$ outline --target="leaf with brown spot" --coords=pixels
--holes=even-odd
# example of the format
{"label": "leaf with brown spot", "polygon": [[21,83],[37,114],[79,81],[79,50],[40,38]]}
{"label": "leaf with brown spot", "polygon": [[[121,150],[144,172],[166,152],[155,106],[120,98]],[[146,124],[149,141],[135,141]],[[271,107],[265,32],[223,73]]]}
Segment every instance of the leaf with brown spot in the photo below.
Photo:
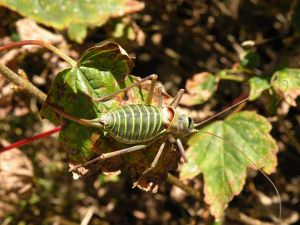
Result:
{"label": "leaf with brown spot", "polygon": [[[107,43],[103,45],[94,47],[83,53],[76,67],[61,71],[57,76],[53,84],[47,97],[47,102],[43,107],[41,114],[45,117],[51,119],[54,112],[47,104],[49,103],[54,106],[67,113],[78,118],[91,119],[97,118],[101,112],[105,112],[120,106],[133,103],[143,103],[149,90],[150,81],[126,91],[127,99],[126,99],[123,92],[114,97],[103,102],[94,102],[91,97],[96,98],[105,96],[134,83],[140,78],[129,75],[133,63],[131,59],[121,47],[115,43]],[[88,166],[89,171],[82,170],[77,176],[87,175],[100,170],[106,172],[126,171],[134,181],[138,180],[142,182],[141,187],[147,187],[150,183],[157,185],[165,181],[168,171],[177,168],[179,153],[173,151],[171,145],[168,144],[156,168],[141,178],[144,171],[149,168],[159,148],[161,140],[143,150],[110,158]],[[62,129],[59,136],[59,139],[64,147],[72,164],[81,164],[88,161],[92,158],[101,154],[118,150],[128,148],[128,145],[120,143],[105,135],[101,129],[84,126],[72,121],[62,118]],[[154,91],[153,105],[158,103],[158,85],[156,85]],[[169,102],[172,98],[163,91],[163,103]]]}
{"label": "leaf with brown spot", "polygon": [[0,5],[16,11],[25,17],[28,17],[42,24],[61,30],[67,28],[71,30],[69,33],[70,38],[79,42],[83,41],[87,33],[86,31],[88,27],[99,26],[97,27],[104,25],[108,20],[111,17],[117,18],[122,16],[140,11],[144,8],[144,4],[145,3],[133,0],[117,0],[95,1],[70,0],[48,1],[37,1],[19,0],[15,1],[7,0],[0,0]]}
{"label": "leaf with brown spot", "polygon": [[[226,208],[233,197],[241,192],[245,182],[247,166],[249,166],[255,169],[261,168],[267,173],[274,172],[277,162],[276,155],[278,148],[275,141],[270,134],[271,126],[267,119],[253,112],[247,111],[242,111],[231,116],[222,121],[215,122],[200,130],[188,140],[189,147],[187,154],[189,159],[188,163],[184,164],[181,171],[181,177],[187,179],[193,178],[203,172],[204,183],[205,202],[210,205],[210,212],[217,218],[221,218]],[[223,138],[224,140],[205,133],[205,131]],[[255,163],[256,167],[250,161]]]}

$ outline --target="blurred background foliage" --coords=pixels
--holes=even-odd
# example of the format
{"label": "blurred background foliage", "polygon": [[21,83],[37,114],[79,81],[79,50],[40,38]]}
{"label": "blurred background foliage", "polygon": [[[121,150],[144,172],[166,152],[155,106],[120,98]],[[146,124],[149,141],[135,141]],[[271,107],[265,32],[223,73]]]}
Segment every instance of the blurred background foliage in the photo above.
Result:
{"label": "blurred background foliage", "polygon": [[[67,0],[57,2],[54,15],[47,16],[44,10],[48,7],[45,1],[38,1],[42,5],[22,8],[24,1],[0,0],[0,41],[0,45],[19,40],[38,39],[49,41],[74,58],[78,58],[85,49],[106,40],[113,40],[119,43],[136,59],[132,74],[142,77],[153,73],[157,73],[167,92],[174,96],[180,88],[187,87],[188,94],[185,99],[191,99],[194,88],[199,98],[183,102],[182,110],[188,113],[199,122],[244,98],[248,92],[253,93],[269,82],[274,74],[291,80],[292,92],[287,92],[284,103],[277,105],[278,97],[272,93],[265,93],[258,100],[239,107],[254,110],[266,116],[273,126],[272,135],[276,140],[279,147],[277,171],[271,176],[280,191],[284,205],[283,217],[286,224],[295,224],[299,221],[300,169],[299,116],[299,71],[290,68],[299,68],[300,60],[300,4],[297,0],[287,1],[280,0],[266,1],[258,0],[192,1],[188,0],[150,1],[107,1],[111,9],[101,12],[103,17],[100,21],[99,11],[103,6],[95,7],[105,1],[72,1],[83,15],[75,19],[77,14],[65,14],[60,10],[73,8]],[[8,195],[8,199],[0,199],[0,216],[2,224],[83,224],[88,221],[92,224],[210,224],[214,221],[208,210],[208,206],[203,202],[196,201],[178,188],[167,183],[160,186],[159,192],[155,195],[131,188],[130,180],[125,176],[117,176],[93,175],[74,182],[65,163],[66,155],[60,148],[55,135],[49,138],[35,142],[28,146],[22,147],[22,152],[10,152],[11,156],[1,159],[1,166],[14,160],[24,163],[13,163],[16,167],[8,174],[0,174],[1,186],[11,190],[12,186],[4,186],[4,177],[11,178],[8,182],[16,183],[12,192],[20,194],[11,196],[3,189],[2,196]],[[0,76],[0,145],[7,145],[7,141],[12,142],[51,129],[54,125],[40,119],[38,112],[40,106],[35,100],[12,88],[10,83]],[[250,176],[242,193],[230,203],[230,209],[226,211],[225,224],[250,224],[252,218],[272,220],[272,215],[276,215],[276,201],[273,189],[262,176],[255,176],[254,171],[249,171]],[[35,85],[47,93],[55,76],[67,64],[53,54],[35,47],[10,50],[0,55],[0,62],[15,70],[22,68]],[[202,177],[198,175],[197,179],[185,182],[199,190],[204,187]],[[193,84],[197,83],[197,76],[205,77],[205,81],[199,88]],[[55,25],[54,20],[67,17],[65,25]],[[24,158],[23,152],[29,158],[28,163]],[[15,177],[22,177],[17,182]],[[20,175],[15,171],[23,171]]]}

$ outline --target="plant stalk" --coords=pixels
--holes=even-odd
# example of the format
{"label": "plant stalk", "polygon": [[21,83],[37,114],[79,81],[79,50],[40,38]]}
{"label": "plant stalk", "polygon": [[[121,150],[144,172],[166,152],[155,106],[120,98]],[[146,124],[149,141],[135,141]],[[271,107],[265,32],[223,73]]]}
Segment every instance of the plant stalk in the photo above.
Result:
{"label": "plant stalk", "polygon": [[23,139],[8,145],[1,149],[0,150],[0,154],[6,151],[8,151],[14,148],[17,148],[22,146],[27,145],[37,140],[45,138],[52,135],[53,134],[59,132],[61,129],[60,125],[59,127],[56,127],[48,131],[41,133],[38,134],[28,138],[25,138]]}
{"label": "plant stalk", "polygon": [[185,184],[176,177],[169,173],[168,174],[167,181],[173,185],[177,186],[178,187],[197,200],[202,200],[202,198],[200,192],[199,192],[193,188]]}
{"label": "plant stalk", "polygon": [[32,96],[36,97],[40,103],[43,103],[46,99],[46,94],[44,93],[35,86],[29,81],[21,77],[17,74],[4,65],[0,64],[0,73],[2,74],[8,79],[19,87],[23,91]]}

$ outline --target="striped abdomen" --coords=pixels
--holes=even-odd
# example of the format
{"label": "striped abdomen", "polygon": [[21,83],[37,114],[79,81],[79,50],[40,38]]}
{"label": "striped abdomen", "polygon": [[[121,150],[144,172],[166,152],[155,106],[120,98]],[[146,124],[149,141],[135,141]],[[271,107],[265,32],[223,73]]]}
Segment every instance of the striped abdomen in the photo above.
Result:
{"label": "striped abdomen", "polygon": [[111,137],[122,143],[131,144],[141,143],[153,140],[164,128],[162,114],[162,112],[160,108],[154,106],[141,104],[133,104],[114,109],[106,113],[102,114],[100,119],[105,123],[105,129]]}

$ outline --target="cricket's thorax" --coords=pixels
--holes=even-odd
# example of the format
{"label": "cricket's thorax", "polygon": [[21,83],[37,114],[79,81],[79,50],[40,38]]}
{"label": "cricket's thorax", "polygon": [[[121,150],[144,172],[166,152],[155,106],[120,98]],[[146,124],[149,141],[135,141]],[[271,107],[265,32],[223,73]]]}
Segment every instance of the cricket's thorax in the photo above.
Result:
{"label": "cricket's thorax", "polygon": [[155,139],[165,128],[164,117],[162,109],[155,106],[142,104],[131,104],[113,109],[106,113],[101,114],[100,118],[100,122],[104,125],[104,130],[113,138],[118,141],[122,143],[130,144],[134,144],[147,142]]}

